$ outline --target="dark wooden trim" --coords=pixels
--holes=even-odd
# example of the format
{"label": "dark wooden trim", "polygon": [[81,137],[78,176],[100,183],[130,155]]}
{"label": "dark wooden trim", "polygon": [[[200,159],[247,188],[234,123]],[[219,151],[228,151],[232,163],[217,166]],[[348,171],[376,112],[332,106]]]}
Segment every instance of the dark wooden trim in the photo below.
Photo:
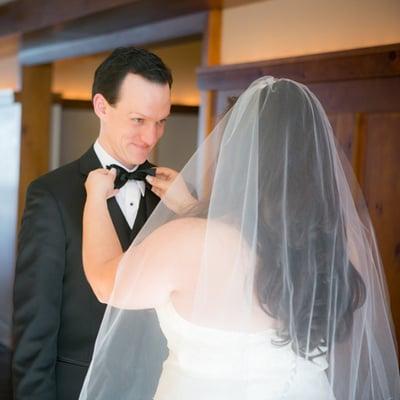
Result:
{"label": "dark wooden trim", "polygon": [[395,77],[400,75],[400,43],[397,44],[345,51],[267,61],[239,64],[226,65],[211,67],[201,67],[197,69],[198,85],[201,90],[229,90],[244,89],[253,81],[261,76],[270,75],[277,77],[284,77],[308,84],[308,83],[358,79]]}
{"label": "dark wooden trim", "polygon": [[400,75],[396,77],[382,78],[360,79],[341,81],[313,83],[307,84],[311,91],[316,95],[327,112],[338,113],[342,112],[365,113],[388,112],[400,112]]}
{"label": "dark wooden trim", "polygon": [[[59,93],[51,93],[51,99],[52,103],[60,103],[62,100],[62,95]],[[15,103],[16,102],[22,102],[22,92],[18,91],[20,92],[14,92]]]}
{"label": "dark wooden trim", "polygon": [[[253,3],[261,0],[192,0],[188,1],[176,0],[70,0],[18,0],[0,7],[0,36],[16,33],[24,33],[36,31],[44,28],[55,27],[58,32],[72,31],[69,25],[76,20],[80,20],[78,24],[73,25],[83,34],[97,25],[112,25],[112,30],[121,29],[126,29],[128,21],[130,27],[141,25],[186,14],[202,12],[217,8],[229,7]],[[118,20],[121,25],[118,29]]]}
{"label": "dark wooden trim", "polygon": [[120,46],[147,46],[180,38],[200,36],[203,32],[206,19],[206,13],[193,14],[131,28],[120,31],[77,39],[67,39],[45,44],[41,43],[30,47],[25,46],[20,52],[19,59],[22,65],[32,65],[45,63],[70,57],[74,57],[92,54],[100,52],[109,51]]}
{"label": "dark wooden trim", "polygon": [[[137,1],[131,4],[90,15],[70,21],[61,25],[57,24],[50,27],[23,34],[23,39],[22,48],[38,47],[40,45],[54,44],[68,40],[79,40],[120,31],[175,18],[207,11],[204,7],[166,7],[162,0],[148,0],[144,1]],[[151,3],[154,7],[148,8]]]}
{"label": "dark wooden trim", "polygon": [[[311,83],[306,85],[318,98],[327,113],[375,113],[400,112],[400,76],[396,77],[388,78],[357,79],[344,81],[338,81]],[[218,120],[229,108],[229,103],[233,97],[239,96],[243,89],[236,89],[238,90],[219,91],[217,95],[217,102],[215,112]]]}
{"label": "dark wooden trim", "polygon": [[198,114],[199,112],[199,108],[198,106],[194,106],[177,104],[172,104],[171,109],[171,114],[178,114],[176,113],[183,114]]}
{"label": "dark wooden trim", "polygon": [[60,103],[63,109],[77,109],[88,110],[93,109],[92,102],[88,100],[64,99],[62,98],[56,103]]}
{"label": "dark wooden trim", "polygon": [[[89,100],[80,100],[70,99],[54,98],[54,102],[60,103],[63,109],[73,109],[92,110],[92,102]],[[195,106],[176,104],[172,104],[171,109],[171,114],[177,113],[184,114],[197,114],[200,107]]]}
{"label": "dark wooden trim", "polygon": [[94,1],[78,0],[70,0],[66,1],[60,0],[17,0],[0,7],[0,35],[5,35],[20,32],[29,32],[49,26],[61,23],[98,12],[108,10],[132,2],[132,0],[98,0]]}

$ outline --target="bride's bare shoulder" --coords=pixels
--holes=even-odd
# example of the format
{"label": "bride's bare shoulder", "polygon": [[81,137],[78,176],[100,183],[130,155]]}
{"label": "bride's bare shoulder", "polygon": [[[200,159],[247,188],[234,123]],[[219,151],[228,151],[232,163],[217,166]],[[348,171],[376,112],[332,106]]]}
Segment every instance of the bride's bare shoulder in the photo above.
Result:
{"label": "bride's bare shoulder", "polygon": [[180,236],[188,237],[200,234],[206,231],[207,225],[207,220],[202,218],[189,217],[189,218],[183,217],[185,218],[180,218],[170,221],[158,228],[159,233],[164,236],[168,236],[172,241],[174,237]]}
{"label": "bride's bare shoulder", "polygon": [[171,221],[161,227],[162,235],[169,238],[170,242],[174,242],[174,238],[181,243],[193,244],[194,241],[199,245],[201,245],[207,233],[207,239],[217,244],[233,245],[237,245],[240,238],[240,234],[234,226],[218,220],[192,217],[185,218],[187,217]]}
{"label": "bride's bare shoulder", "polygon": [[168,238],[171,243],[175,239],[187,241],[198,240],[207,233],[207,236],[212,235],[219,238],[225,238],[225,240],[234,240],[239,234],[237,230],[233,226],[217,220],[193,217],[183,217],[168,222],[158,228],[153,234],[153,236]]}
{"label": "bride's bare shoulder", "polygon": [[[196,266],[204,251],[204,246],[207,245],[207,252],[210,260],[221,260],[222,257],[228,263],[231,257],[236,257],[238,248],[246,249],[247,245],[236,228],[232,225],[217,220],[189,217],[191,218],[179,218],[163,225],[154,232],[151,236],[151,241],[148,243],[152,249],[158,249],[157,254],[162,255],[164,265],[169,259],[172,266],[177,267],[181,265],[186,267],[192,263]],[[248,253],[242,252],[243,255]]]}
{"label": "bride's bare shoulder", "polygon": [[186,233],[186,232],[195,230],[195,232],[206,232],[219,234],[223,233],[233,235],[238,232],[233,226],[218,220],[213,219],[209,219],[194,217],[182,217],[167,223],[162,227],[167,231],[174,230],[178,230]]}

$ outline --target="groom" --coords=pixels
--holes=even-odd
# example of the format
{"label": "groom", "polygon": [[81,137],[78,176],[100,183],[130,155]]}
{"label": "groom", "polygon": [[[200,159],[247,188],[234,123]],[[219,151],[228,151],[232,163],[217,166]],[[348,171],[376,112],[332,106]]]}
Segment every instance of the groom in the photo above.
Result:
{"label": "groom", "polygon": [[[13,332],[15,344],[13,363],[14,397],[18,400],[73,400],[78,398],[92,355],[95,341],[106,306],[98,302],[84,275],[81,252],[82,216],[85,199],[84,183],[90,170],[114,164],[128,171],[152,167],[146,160],[149,154],[163,134],[165,121],[170,111],[170,91],[172,80],[171,72],[157,56],[142,49],[130,48],[118,48],[96,69],[92,92],[94,110],[100,121],[100,131],[97,141],[80,159],[38,178],[29,186],[19,239],[14,296]],[[108,207],[122,247],[125,251],[160,200],[142,180],[125,180],[123,170],[119,168],[121,186],[116,197],[109,200]],[[152,310],[132,311],[138,332],[132,331],[132,337],[140,335],[137,341],[148,349],[146,361],[151,360],[152,372],[147,374],[139,359],[134,367],[132,385],[138,380],[146,382],[146,393],[138,393],[138,399],[149,400],[153,397],[161,367],[167,351],[162,334],[147,335],[143,326],[149,327],[149,333],[158,328],[158,322]]]}

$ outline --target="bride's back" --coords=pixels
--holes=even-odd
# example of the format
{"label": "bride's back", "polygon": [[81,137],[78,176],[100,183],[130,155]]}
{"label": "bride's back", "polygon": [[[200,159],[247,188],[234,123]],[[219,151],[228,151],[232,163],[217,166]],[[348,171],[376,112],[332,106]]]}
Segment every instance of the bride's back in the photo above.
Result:
{"label": "bride's back", "polygon": [[[190,249],[190,257],[177,257],[178,280],[176,289],[171,296],[171,300],[176,310],[181,316],[189,321],[199,325],[217,329],[250,332],[256,332],[277,327],[277,321],[268,316],[260,307],[253,290],[254,268],[257,261],[238,231],[233,225],[226,224],[222,220],[208,220],[197,218],[184,218],[173,222],[173,229],[181,230],[184,241],[176,244],[180,248]],[[170,244],[174,246],[175,240]],[[175,249],[179,255],[179,249]]]}

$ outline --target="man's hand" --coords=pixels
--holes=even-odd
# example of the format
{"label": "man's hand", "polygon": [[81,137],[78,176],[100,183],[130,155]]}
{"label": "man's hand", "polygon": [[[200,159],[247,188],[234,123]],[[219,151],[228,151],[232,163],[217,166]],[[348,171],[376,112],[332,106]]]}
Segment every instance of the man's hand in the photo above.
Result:
{"label": "man's hand", "polygon": [[152,186],[152,191],[161,198],[161,199],[168,208],[177,214],[182,214],[198,201],[192,196],[180,174],[174,170],[166,167],[156,167],[156,177],[148,176],[145,178]]}

